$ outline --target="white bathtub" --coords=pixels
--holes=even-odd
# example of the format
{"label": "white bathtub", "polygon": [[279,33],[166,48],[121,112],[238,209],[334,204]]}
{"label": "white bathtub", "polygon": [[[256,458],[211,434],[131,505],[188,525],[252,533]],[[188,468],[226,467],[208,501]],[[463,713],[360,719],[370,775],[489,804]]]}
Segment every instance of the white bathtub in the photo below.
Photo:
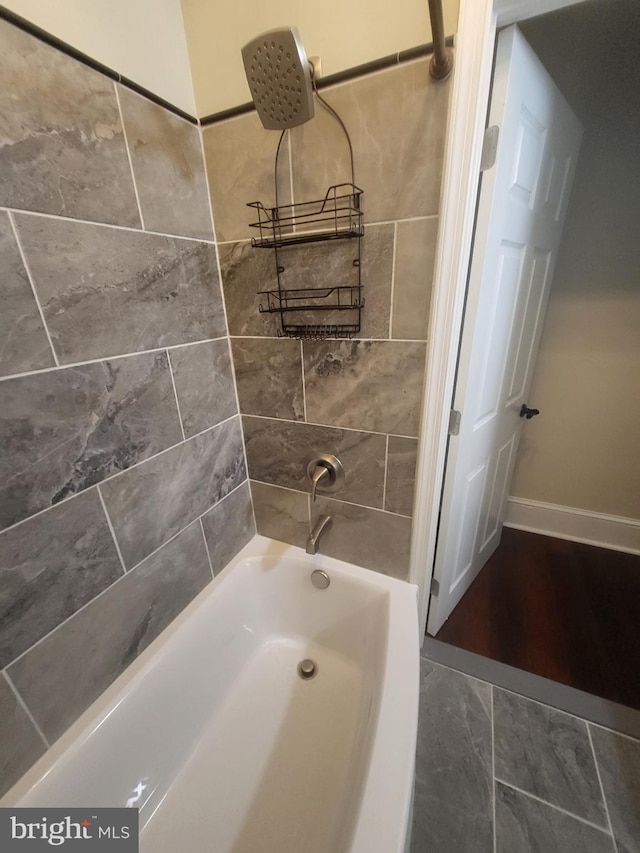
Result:
{"label": "white bathtub", "polygon": [[[415,587],[323,556],[308,557],[299,549],[257,536],[241,553],[76,723],[6,796],[0,805],[39,806],[139,806],[142,852],[152,853],[404,853],[410,817],[417,723],[419,647]],[[297,663],[306,657],[317,662],[317,676],[304,682],[297,673]],[[322,567],[332,579],[327,590],[319,590],[311,583],[311,570]]]}

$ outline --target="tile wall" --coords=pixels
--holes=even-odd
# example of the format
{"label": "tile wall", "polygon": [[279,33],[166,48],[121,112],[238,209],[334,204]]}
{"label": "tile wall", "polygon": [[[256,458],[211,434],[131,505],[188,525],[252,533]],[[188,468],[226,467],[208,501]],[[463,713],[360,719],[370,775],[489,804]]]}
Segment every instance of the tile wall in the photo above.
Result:
{"label": "tile wall", "polygon": [[0,21],[0,431],[0,793],[10,786],[186,605],[255,533],[199,129],[10,25]]}
{"label": "tile wall", "polygon": [[[430,81],[427,60],[418,60],[323,90],[322,94],[343,118],[353,141],[356,184],[363,189],[365,232],[362,245],[362,274],[366,301],[361,332],[356,340],[300,341],[277,338],[277,315],[258,313],[259,291],[277,287],[273,252],[250,247],[248,225],[254,212],[245,203],[258,200],[271,207],[275,201],[273,171],[279,133],[264,130],[255,113],[239,116],[205,128],[203,138],[219,246],[222,277],[258,532],[304,546],[311,520],[328,511],[334,523],[322,540],[321,551],[404,579],[408,573],[414,482],[436,236],[449,84]],[[288,133],[279,160],[278,188],[281,204],[323,197],[329,185],[351,180],[346,140],[332,117],[318,105],[314,120]],[[345,241],[294,247],[281,251],[285,279],[320,286],[336,281],[353,260],[354,245]],[[344,487],[309,507],[306,462],[316,452],[332,452],[341,459],[348,475]]]}

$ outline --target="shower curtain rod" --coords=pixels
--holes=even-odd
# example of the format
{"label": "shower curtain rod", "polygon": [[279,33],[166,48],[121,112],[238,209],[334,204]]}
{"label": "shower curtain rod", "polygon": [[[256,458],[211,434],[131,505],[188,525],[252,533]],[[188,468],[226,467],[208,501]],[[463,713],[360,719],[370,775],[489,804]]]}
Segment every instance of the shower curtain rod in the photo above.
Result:
{"label": "shower curtain rod", "polygon": [[434,53],[429,66],[431,77],[437,80],[445,80],[450,74],[453,67],[453,51],[445,45],[444,22],[442,6],[442,0],[428,0],[432,32],[432,39],[434,47]]}

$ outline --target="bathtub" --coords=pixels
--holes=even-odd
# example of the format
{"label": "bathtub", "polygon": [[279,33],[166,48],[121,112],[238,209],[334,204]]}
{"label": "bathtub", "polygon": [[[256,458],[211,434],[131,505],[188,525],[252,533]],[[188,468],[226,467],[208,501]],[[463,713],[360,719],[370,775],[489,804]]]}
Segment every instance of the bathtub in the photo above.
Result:
{"label": "bathtub", "polygon": [[[0,802],[4,806],[127,806],[140,808],[140,851],[150,853],[403,853],[408,843],[417,726],[419,646],[415,586],[319,555],[310,558],[300,549],[256,536]],[[330,575],[329,588],[317,589],[310,574],[317,567]],[[314,677],[302,679],[297,664],[310,658],[317,668]]]}

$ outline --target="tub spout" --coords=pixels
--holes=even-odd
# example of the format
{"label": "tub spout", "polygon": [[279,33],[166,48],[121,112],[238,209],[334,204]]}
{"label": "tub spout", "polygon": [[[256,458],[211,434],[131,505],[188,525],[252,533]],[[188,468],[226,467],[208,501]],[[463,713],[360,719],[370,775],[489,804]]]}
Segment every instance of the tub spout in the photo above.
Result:
{"label": "tub spout", "polygon": [[325,529],[331,525],[332,521],[331,516],[325,515],[321,515],[316,522],[307,540],[306,547],[306,553],[310,555],[314,555],[318,552],[319,540]]}

